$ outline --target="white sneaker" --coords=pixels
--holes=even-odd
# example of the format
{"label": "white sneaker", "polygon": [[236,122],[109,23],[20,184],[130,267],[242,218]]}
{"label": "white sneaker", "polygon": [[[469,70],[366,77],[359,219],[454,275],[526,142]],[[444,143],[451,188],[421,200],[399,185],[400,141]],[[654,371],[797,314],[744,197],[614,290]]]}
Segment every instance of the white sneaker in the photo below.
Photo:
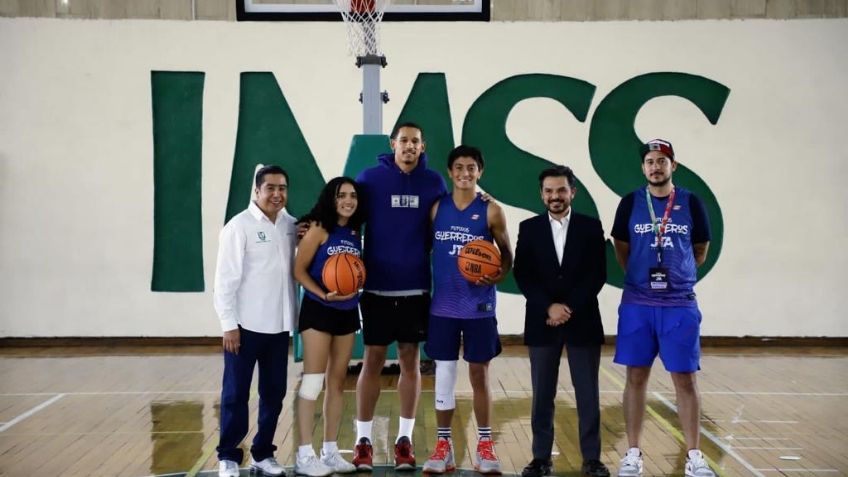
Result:
{"label": "white sneaker", "polygon": [[236,462],[228,460],[221,460],[219,463],[219,477],[239,477],[239,473],[240,473],[238,464]]}
{"label": "white sneaker", "polygon": [[321,456],[321,462],[328,467],[331,468],[334,473],[351,473],[357,470],[353,464],[345,460],[340,454],[338,450],[325,454],[322,449]]}
{"label": "white sneaker", "polygon": [[618,474],[619,477],[641,477],[643,470],[643,461],[641,452],[639,448],[634,447],[629,449],[623,458],[620,462]]}
{"label": "white sneaker", "polygon": [[304,458],[297,456],[294,469],[296,474],[311,477],[325,477],[330,475],[333,473],[333,469],[322,463],[314,453]]}
{"label": "white sneaker", "polygon": [[688,451],[687,459],[684,471],[686,477],[715,477],[714,473],[710,468],[705,459],[701,451],[696,449]]}
{"label": "white sneaker", "polygon": [[252,472],[259,472],[264,475],[273,477],[280,476],[285,476],[285,472],[284,467],[279,464],[274,457],[270,457],[257,462],[252,458],[250,468]]}

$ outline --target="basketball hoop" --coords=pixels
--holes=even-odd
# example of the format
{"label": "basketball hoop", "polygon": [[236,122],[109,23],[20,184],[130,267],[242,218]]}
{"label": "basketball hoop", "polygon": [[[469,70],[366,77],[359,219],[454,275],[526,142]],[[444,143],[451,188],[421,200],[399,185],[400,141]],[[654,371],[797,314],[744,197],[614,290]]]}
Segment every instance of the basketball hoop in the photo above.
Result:
{"label": "basketball hoop", "polygon": [[348,31],[348,46],[351,54],[358,57],[375,56],[383,55],[379,49],[379,27],[385,9],[391,0],[334,0],[338,7]]}

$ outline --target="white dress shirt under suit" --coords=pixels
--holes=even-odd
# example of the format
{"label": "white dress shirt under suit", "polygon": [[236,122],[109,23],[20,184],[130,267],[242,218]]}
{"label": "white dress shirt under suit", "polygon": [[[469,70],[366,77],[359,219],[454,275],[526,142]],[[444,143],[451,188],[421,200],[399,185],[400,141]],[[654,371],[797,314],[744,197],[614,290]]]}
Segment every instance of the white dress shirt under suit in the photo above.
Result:
{"label": "white dress shirt under suit", "polygon": [[549,212],[548,217],[551,227],[558,263],[562,263],[568,228],[571,216],[571,208],[569,208],[568,213],[560,220],[553,218]]}

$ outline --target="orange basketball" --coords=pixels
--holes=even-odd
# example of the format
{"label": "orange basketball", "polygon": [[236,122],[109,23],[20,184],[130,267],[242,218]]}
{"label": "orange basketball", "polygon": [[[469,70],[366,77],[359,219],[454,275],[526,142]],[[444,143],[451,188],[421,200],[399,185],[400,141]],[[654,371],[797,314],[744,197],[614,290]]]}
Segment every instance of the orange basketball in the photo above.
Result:
{"label": "orange basketball", "polygon": [[365,266],[361,259],[355,255],[344,253],[329,256],[325,263],[322,272],[322,280],[326,288],[330,291],[336,292],[340,295],[347,295],[356,292],[364,286],[366,275]]}
{"label": "orange basketball", "polygon": [[485,275],[492,276],[496,275],[501,265],[501,257],[499,251],[493,243],[485,240],[475,240],[465,245],[461,250],[458,257],[457,262],[459,270],[463,277],[470,282],[474,283],[480,278]]}

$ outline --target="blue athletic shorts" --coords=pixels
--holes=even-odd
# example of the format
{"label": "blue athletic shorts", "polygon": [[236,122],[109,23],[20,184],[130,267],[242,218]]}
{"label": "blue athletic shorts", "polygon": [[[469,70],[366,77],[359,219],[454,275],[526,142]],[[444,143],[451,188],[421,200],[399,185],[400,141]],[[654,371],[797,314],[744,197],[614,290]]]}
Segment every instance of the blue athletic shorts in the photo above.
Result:
{"label": "blue athletic shorts", "polygon": [[665,307],[631,304],[620,304],[614,363],[630,366],[651,366],[658,353],[666,370],[670,372],[694,372],[699,369],[700,347],[700,330],[701,314],[697,306],[685,307]]}
{"label": "blue athletic shorts", "polygon": [[460,345],[462,343],[463,353],[463,358],[466,362],[479,363],[486,363],[501,353],[502,349],[497,328],[497,322],[496,317],[468,319],[447,318],[431,315],[429,320],[427,341],[425,345],[425,351],[431,359],[449,361],[458,360]]}

